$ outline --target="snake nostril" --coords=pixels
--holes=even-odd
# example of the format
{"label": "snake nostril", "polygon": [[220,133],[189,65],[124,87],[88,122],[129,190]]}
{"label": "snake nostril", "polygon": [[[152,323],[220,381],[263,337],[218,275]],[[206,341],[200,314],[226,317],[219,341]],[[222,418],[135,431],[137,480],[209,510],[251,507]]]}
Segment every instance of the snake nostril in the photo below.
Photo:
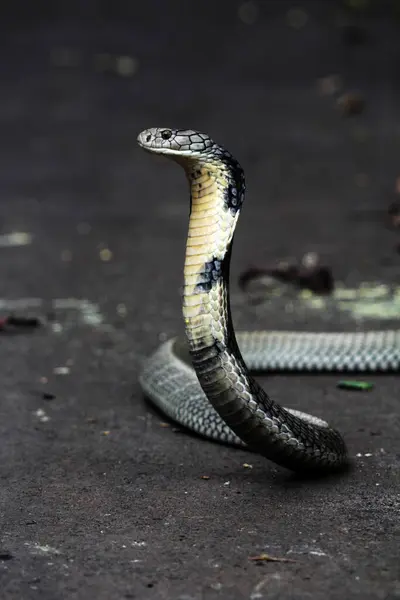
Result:
{"label": "snake nostril", "polygon": [[150,142],[151,138],[151,134],[148,134],[146,137],[146,141],[149,142]]}
{"label": "snake nostril", "polygon": [[172,131],[167,129],[161,132],[161,135],[162,139],[166,140],[170,139],[172,135]]}

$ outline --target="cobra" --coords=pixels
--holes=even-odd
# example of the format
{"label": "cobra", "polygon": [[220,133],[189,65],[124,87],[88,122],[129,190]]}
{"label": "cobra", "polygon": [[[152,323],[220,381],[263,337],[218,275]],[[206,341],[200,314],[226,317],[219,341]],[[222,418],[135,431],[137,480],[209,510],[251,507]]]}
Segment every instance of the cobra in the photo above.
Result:
{"label": "cobra", "polygon": [[330,333],[275,331],[235,333],[232,322],[229,298],[229,271],[234,233],[245,196],[245,178],[241,166],[231,154],[205,134],[191,130],[152,128],[141,132],[137,142],[144,150],[170,158],[183,167],[190,185],[190,215],[184,271],[183,311],[186,339],[175,338],[164,343],[145,361],[139,380],[145,395],[172,420],[207,438],[235,445],[245,446],[279,465],[295,471],[327,473],[349,465],[348,453],[342,435],[322,419],[297,410],[285,408],[271,399],[250,373],[256,369],[292,370],[381,371],[400,370],[400,331],[385,331],[344,333]]}

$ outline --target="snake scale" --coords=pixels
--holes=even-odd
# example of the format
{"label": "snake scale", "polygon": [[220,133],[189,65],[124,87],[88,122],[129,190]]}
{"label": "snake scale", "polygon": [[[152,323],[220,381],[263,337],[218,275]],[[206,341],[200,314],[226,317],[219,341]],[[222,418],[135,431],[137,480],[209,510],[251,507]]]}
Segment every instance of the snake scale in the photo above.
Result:
{"label": "snake scale", "polygon": [[321,419],[299,411],[283,407],[271,399],[250,374],[250,370],[361,371],[398,371],[400,367],[400,330],[347,333],[319,333],[275,331],[239,333],[235,335],[231,317],[229,298],[229,273],[233,236],[245,196],[245,177],[241,166],[231,154],[205,134],[191,130],[152,128],[141,132],[137,142],[144,150],[170,158],[183,167],[190,185],[190,215],[184,271],[183,311],[186,339],[171,339],[164,343],[145,361],[140,377],[140,384],[144,392],[166,415],[180,424],[208,438],[236,445],[246,446],[279,465],[298,472],[325,473],[342,468],[349,463],[348,454],[342,435]]}

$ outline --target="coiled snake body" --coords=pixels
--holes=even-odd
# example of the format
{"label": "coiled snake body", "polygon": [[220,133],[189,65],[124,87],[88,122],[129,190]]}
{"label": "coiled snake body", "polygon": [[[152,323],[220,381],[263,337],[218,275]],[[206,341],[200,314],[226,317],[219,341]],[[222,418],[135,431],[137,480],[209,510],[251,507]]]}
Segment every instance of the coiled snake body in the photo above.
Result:
{"label": "coiled snake body", "polygon": [[140,383],[144,392],[164,413],[177,422],[208,438],[238,445],[246,445],[278,464],[295,471],[328,472],[345,466],[348,461],[346,446],[340,434],[324,421],[307,413],[285,408],[274,402],[251,376],[249,369],[390,371],[400,369],[400,331],[336,333],[256,332],[238,334],[236,338],[231,319],[229,300],[229,269],[233,236],[244,198],[245,182],[243,170],[231,154],[205,134],[194,131],[153,128],[139,133],[138,143],[145,150],[171,158],[184,168],[190,187],[190,217],[184,271],[183,311],[187,340],[172,339],[163,344],[146,360],[140,376]]}

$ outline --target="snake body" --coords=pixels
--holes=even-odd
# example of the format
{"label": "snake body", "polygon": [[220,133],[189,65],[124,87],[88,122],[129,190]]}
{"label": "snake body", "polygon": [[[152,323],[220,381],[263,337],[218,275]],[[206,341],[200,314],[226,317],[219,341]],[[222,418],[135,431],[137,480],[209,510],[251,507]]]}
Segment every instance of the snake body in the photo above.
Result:
{"label": "snake body", "polygon": [[145,150],[171,158],[184,168],[190,187],[190,215],[184,272],[183,311],[186,334],[186,340],[172,339],[164,343],[146,360],[140,376],[140,384],[145,394],[168,416],[180,424],[208,438],[232,444],[246,446],[282,466],[295,471],[324,473],[344,467],[348,462],[348,455],[343,437],[321,419],[296,410],[285,408],[271,399],[250,374],[250,370],[277,370],[396,371],[400,369],[400,331],[385,331],[345,333],[252,332],[235,334],[231,317],[229,298],[229,271],[233,238],[245,193],[245,178],[241,166],[231,154],[205,134],[194,131],[153,128],[139,133],[138,143]]}

